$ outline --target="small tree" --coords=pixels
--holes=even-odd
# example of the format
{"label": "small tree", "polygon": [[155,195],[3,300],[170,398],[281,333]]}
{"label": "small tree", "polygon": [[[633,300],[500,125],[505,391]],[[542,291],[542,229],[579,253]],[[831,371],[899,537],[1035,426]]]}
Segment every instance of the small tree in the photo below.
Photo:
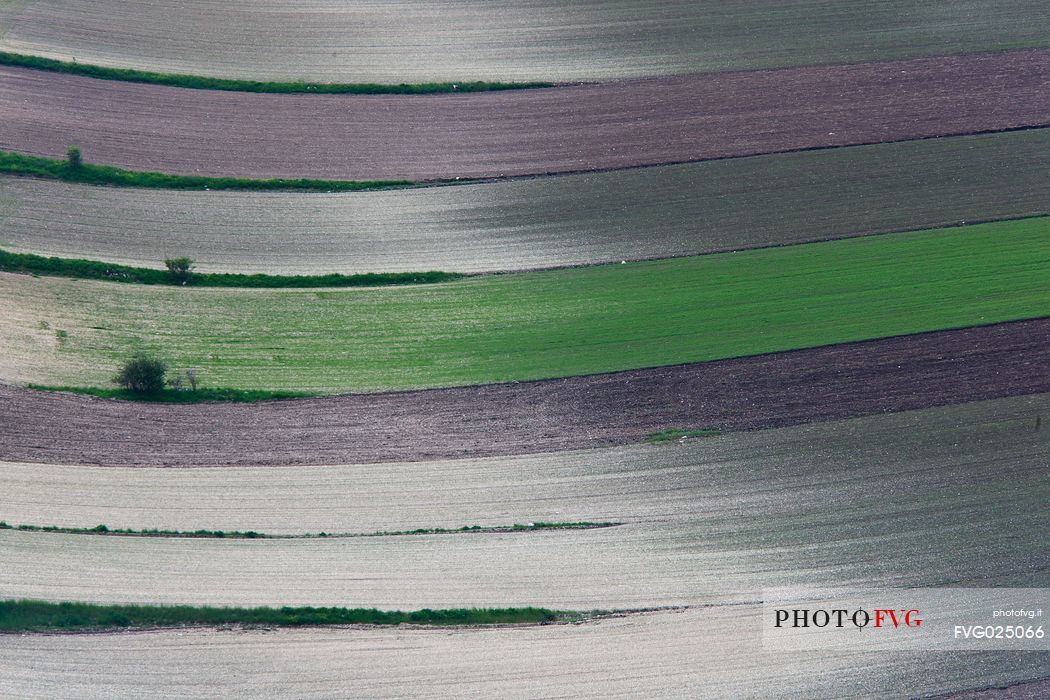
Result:
{"label": "small tree", "polygon": [[127,390],[137,394],[147,395],[156,394],[164,388],[165,384],[166,363],[156,358],[143,354],[139,354],[124,362],[114,381]]}
{"label": "small tree", "polygon": [[70,146],[67,150],[66,154],[68,163],[72,168],[76,169],[82,167],[82,156],[80,148],[77,146]]}
{"label": "small tree", "polygon": [[191,277],[192,271],[195,267],[194,261],[187,257],[165,259],[165,264],[169,273],[174,280],[180,284],[185,285]]}

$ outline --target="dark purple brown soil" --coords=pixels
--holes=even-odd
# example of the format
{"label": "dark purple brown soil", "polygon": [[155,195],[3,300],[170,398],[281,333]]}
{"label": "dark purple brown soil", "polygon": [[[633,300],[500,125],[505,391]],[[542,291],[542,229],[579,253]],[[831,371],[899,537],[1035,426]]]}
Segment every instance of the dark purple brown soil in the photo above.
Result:
{"label": "dark purple brown soil", "polygon": [[718,426],[735,432],[1025,394],[1050,392],[1050,318],[714,362],[545,381],[399,393],[342,396],[254,404],[169,405],[114,401],[0,386],[0,460],[125,465],[334,464],[488,456],[629,444],[661,429]]}
{"label": "dark purple brown soil", "polygon": [[1040,680],[1022,683],[1003,688],[994,688],[956,693],[937,697],[943,700],[1044,700],[1050,696],[1050,679]]}
{"label": "dark purple brown soil", "polygon": [[0,68],[0,148],[59,157],[71,143],[81,146],[88,161],[141,169],[193,174],[364,179],[478,177],[592,170],[1050,125],[1050,49],[907,60],[885,63],[699,75],[520,91],[422,96],[280,95],[193,90],[101,80],[9,67]]}

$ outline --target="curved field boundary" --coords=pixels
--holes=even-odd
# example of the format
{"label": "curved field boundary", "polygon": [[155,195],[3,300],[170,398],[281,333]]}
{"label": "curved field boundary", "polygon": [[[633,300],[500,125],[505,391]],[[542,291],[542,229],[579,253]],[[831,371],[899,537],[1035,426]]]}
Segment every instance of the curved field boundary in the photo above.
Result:
{"label": "curved field boundary", "polygon": [[118,628],[131,629],[157,629],[191,627],[222,627],[232,625],[249,628],[349,625],[432,625],[445,627],[471,625],[531,625],[584,620],[595,615],[531,608],[419,610],[415,611],[382,611],[371,609],[339,607],[221,608],[194,606],[99,605],[65,602],[59,603],[19,599],[0,601],[0,633],[41,632],[102,631]]}
{"label": "curved field boundary", "polygon": [[[627,616],[590,624],[517,629],[400,629],[243,631],[186,630],[131,634],[9,636],[0,645],[0,694],[12,697],[57,697],[76,687],[104,697],[158,697],[166,694],[198,700],[215,697],[259,698],[289,693],[301,698],[390,696],[394,678],[400,697],[573,697],[577,698],[788,697],[821,698],[877,696],[902,697],[953,691],[992,684],[1007,685],[1046,674],[1044,655],[1003,652],[941,654],[933,664],[926,656],[877,653],[853,654],[806,652],[788,654],[763,651],[760,635],[760,606],[725,606]],[[1034,700],[1044,685],[1030,685],[1030,695],[964,694],[965,700]],[[47,673],[40,673],[41,659],[47,659]]]}
{"label": "curved field boundary", "polygon": [[168,271],[141,267],[131,267],[98,261],[39,256],[0,250],[0,271],[56,276],[75,279],[92,279],[132,284],[203,287],[304,288],[365,287],[429,284],[453,281],[461,278],[462,274],[437,271],[368,273],[349,275],[338,274],[285,276],[259,274],[201,273],[190,260],[189,268],[176,274]]}
{"label": "curved field boundary", "polygon": [[1050,129],[938,139],[544,178],[344,195],[273,193],[123,191],[27,178],[0,177],[0,243],[16,252],[107,261],[134,266],[161,267],[163,259],[184,255],[194,258],[201,271],[313,275],[332,272],[359,273],[440,269],[473,272],[536,268],[693,254],[1047,212],[1046,172],[1050,171]]}
{"label": "curved field boundary", "polygon": [[540,80],[573,81],[825,63],[843,63],[1049,44],[1042,5],[1030,0],[997,0],[993,5],[942,0],[852,0],[818,4],[804,0],[703,0],[691,2],[624,0],[612,3],[601,0],[530,0],[505,4],[479,0],[423,0],[411,3],[345,2],[338,0],[306,0],[291,4],[277,0],[186,0],[176,3],[129,3],[116,0],[31,0],[0,10],[0,49],[86,63],[146,70],[257,80],[401,83],[455,80]]}
{"label": "curved field boundary", "polygon": [[0,320],[0,375],[4,380],[50,386],[109,387],[119,364],[142,350],[162,355],[174,370],[197,369],[201,388],[329,393],[452,386],[578,375],[719,359],[1045,316],[1050,310],[1050,219],[1040,218],[667,260],[471,278],[444,284],[348,289],[189,288],[124,284],[0,273],[0,305],[12,311]]}
{"label": "curved field boundary", "polygon": [[245,531],[255,529],[290,537],[323,531],[410,532],[423,521],[453,528],[460,522],[475,522],[490,530],[503,523],[570,518],[631,524],[664,521],[668,518],[708,518],[711,535],[733,525],[741,511],[753,513],[769,489],[761,485],[770,476],[764,460],[776,465],[776,478],[787,484],[819,483],[848,491],[864,483],[882,483],[903,469],[912,474],[902,482],[932,486],[976,484],[966,470],[946,470],[945,459],[960,452],[1001,458],[1000,469],[1015,482],[1038,474],[1039,464],[1026,458],[1050,439],[1050,430],[1035,431],[1035,416],[1050,414],[1050,394],[998,399],[759,431],[728,433],[716,438],[672,443],[483,458],[360,465],[234,466],[184,468],[0,462],[0,489],[5,495],[1,515],[11,521],[52,523],[68,527],[103,521],[113,528]]}
{"label": "curved field boundary", "polygon": [[62,61],[36,56],[0,51],[0,65],[16,66],[102,79],[163,85],[195,89],[265,93],[339,94],[423,94],[473,92],[551,87],[551,82],[495,82],[469,81],[460,83],[442,82],[385,84],[369,83],[327,83],[259,81],[230,79],[181,74],[163,73],[85,64],[73,61]]}
{"label": "curved field boundary", "polygon": [[119,465],[161,465],[346,464],[514,454],[626,444],[668,427],[719,426],[731,432],[1050,391],[1050,320],[1037,320],[707,363],[538,382],[376,395],[355,395],[246,405],[228,404],[162,405],[107,401],[87,397],[0,386],[0,460]]}
{"label": "curved field boundary", "polygon": [[[1050,551],[1042,545],[1050,515],[1041,505],[1050,494],[1050,478],[1045,467],[1050,431],[1034,429],[1034,414],[1048,407],[1047,396],[1033,400],[948,408],[906,416],[884,416],[730,437],[724,444],[703,442],[635,452],[620,478],[641,492],[616,490],[621,515],[648,506],[649,516],[616,528],[540,532],[524,537],[499,534],[277,540],[167,539],[0,532],[0,598],[22,597],[56,601],[219,606],[345,606],[392,610],[537,606],[565,610],[614,610],[760,601],[762,588],[788,585],[833,587],[863,581],[870,587],[931,587],[960,584],[1038,586],[1048,578]],[[575,494],[595,491],[594,477],[610,486],[607,457],[598,450],[587,455],[594,461],[563,481],[562,509],[576,508]],[[416,498],[402,504],[368,488],[355,495],[406,519],[419,504]],[[467,479],[453,475],[445,488],[433,492],[426,508],[437,514],[460,499],[451,486]],[[519,472],[517,490],[541,499],[544,487],[531,491],[531,474]],[[491,510],[518,505],[502,498],[479,507]],[[558,469],[556,455],[547,455],[547,474]],[[667,470],[644,463],[651,454]],[[519,460],[498,460],[506,469]]]}
{"label": "curved field boundary", "polygon": [[182,174],[375,180],[416,180],[505,176],[607,169],[1032,127],[1050,124],[1050,95],[1044,86],[1050,67],[1050,50],[1029,50],[895,62],[705,75],[534,90],[419,97],[371,95],[267,95],[193,90],[100,80],[11,67],[0,67],[0,148],[34,155],[60,156],[71,143],[82,146],[85,160],[134,169]]}
{"label": "curved field boundary", "polygon": [[623,523],[566,522],[552,523],[547,522],[486,526],[474,525],[455,528],[420,528],[398,531],[354,532],[319,532],[292,534],[276,534],[253,531],[137,529],[121,528],[112,529],[102,523],[92,528],[78,527],[45,526],[25,524],[13,525],[0,520],[0,530],[11,530],[49,534],[75,534],[93,536],[184,538],[197,539],[289,539],[383,537],[417,535],[477,534],[538,532],[548,530],[592,529],[617,526]]}
{"label": "curved field boundary", "polygon": [[[276,191],[337,192],[351,192],[406,188],[416,184],[406,180],[374,181],[295,179],[262,179],[171,174],[143,171],[131,171],[111,166],[91,164],[81,161],[75,164],[70,161],[71,156],[67,152],[67,160],[61,160],[0,151],[0,173],[22,176],[28,176],[94,185],[159,189]],[[75,152],[77,159],[81,158],[79,148],[70,147],[69,152]]]}

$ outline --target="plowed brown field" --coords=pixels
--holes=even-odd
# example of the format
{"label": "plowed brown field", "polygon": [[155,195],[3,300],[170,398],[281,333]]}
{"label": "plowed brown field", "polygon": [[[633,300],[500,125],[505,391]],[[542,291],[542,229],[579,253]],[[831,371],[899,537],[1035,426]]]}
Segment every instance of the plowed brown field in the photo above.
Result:
{"label": "plowed brown field", "polygon": [[99,400],[87,397],[0,386],[0,460],[62,463],[200,465],[382,462],[536,452],[624,444],[669,427],[721,426],[730,430],[755,429],[1008,396],[1050,391],[1050,318],[729,360],[554,380],[415,392],[344,396],[246,405],[228,404],[164,405]]}
{"label": "plowed brown field", "polygon": [[[107,516],[120,517],[132,492],[151,491],[175,522],[193,523],[202,505],[227,524],[254,510],[262,523],[294,522],[304,510],[351,527],[460,517],[464,502],[475,503],[482,517],[512,517],[554,506],[565,516],[595,512],[617,514],[629,524],[611,529],[520,534],[383,537],[336,540],[178,540],[0,532],[5,564],[0,571],[0,593],[57,599],[248,604],[374,604],[380,607],[546,601],[568,606],[720,603],[581,625],[498,630],[350,629],[268,632],[183,631],[84,637],[0,636],[0,693],[42,693],[78,678],[94,694],[143,691],[148,679],[163,678],[165,692],[183,695],[183,663],[207,675],[212,663],[234,669],[236,688],[295,683],[295,696],[338,695],[341,688],[462,692],[490,689],[544,696],[556,691],[660,694],[779,695],[787,689],[807,697],[948,691],[1035,678],[1043,667],[1037,654],[770,654],[763,651],[756,602],[764,585],[1045,585],[1048,559],[1040,544],[1047,525],[1047,430],[1036,430],[1032,417],[1048,409],[1047,395],[735,435],[683,444],[438,464],[338,467],[331,482],[315,472],[300,478],[333,491],[320,501],[295,486],[296,469],[243,469],[222,493],[222,471],[94,470]],[[55,504],[79,499],[45,480],[30,485]],[[155,653],[163,673],[105,673],[120,664],[148,664]],[[302,678],[280,671],[301,653],[318,667]],[[189,479],[170,501],[157,485]],[[202,502],[193,498],[209,480],[219,488]],[[30,658],[47,664],[48,674],[22,668]],[[210,691],[231,679],[208,676]],[[450,664],[458,671],[447,678],[433,675]],[[106,482],[130,491],[106,495]],[[144,512],[133,523],[158,522]],[[256,662],[270,670],[257,679]]]}
{"label": "plowed brown field", "polygon": [[282,95],[215,92],[108,81],[9,67],[0,68],[0,148],[57,157],[71,144],[82,146],[86,160],[140,169],[196,174],[367,179],[481,177],[593,170],[1050,125],[1050,50],[1026,50],[883,63],[675,77],[640,81],[522,91],[424,96]]}
{"label": "plowed brown field", "polygon": [[132,190],[80,185],[32,178],[0,177],[0,246],[13,251],[158,267],[167,258],[185,254],[195,260],[200,271],[261,272],[276,274],[442,270],[468,272],[521,269],[699,253],[1049,212],[1045,175],[1050,169],[1050,128],[1028,131],[884,144],[657,167],[410,190],[328,194],[323,193]]}
{"label": "plowed brown field", "polygon": [[[735,435],[683,444],[581,453],[564,465],[559,454],[491,460],[487,485],[472,478],[487,465],[403,465],[385,470],[407,476],[403,501],[390,495],[387,485],[369,475],[346,487],[343,497],[361,504],[356,515],[336,509],[327,528],[369,531],[393,520],[398,528],[449,522],[460,503],[459,485],[484,492],[476,503],[480,517],[519,520],[537,506],[541,515],[556,502],[560,520],[575,520],[600,508],[606,518],[626,521],[621,527],[588,530],[267,540],[181,539],[0,531],[0,596],[83,601],[226,605],[341,605],[409,609],[428,607],[543,605],[561,609],[624,608],[757,601],[769,586],[844,586],[1043,585],[1050,554],[1039,546],[1050,517],[1040,506],[1050,493],[1046,462],[1050,431],[1036,429],[1035,418],[1050,406],[1043,396]],[[411,482],[412,471],[446,468],[444,488],[431,489],[429,500],[420,499],[427,486]],[[313,502],[309,495],[288,491],[295,511]],[[257,498],[249,492],[227,503],[234,509]],[[260,527],[273,522],[277,513],[259,518]],[[561,472],[556,486],[544,478]]]}

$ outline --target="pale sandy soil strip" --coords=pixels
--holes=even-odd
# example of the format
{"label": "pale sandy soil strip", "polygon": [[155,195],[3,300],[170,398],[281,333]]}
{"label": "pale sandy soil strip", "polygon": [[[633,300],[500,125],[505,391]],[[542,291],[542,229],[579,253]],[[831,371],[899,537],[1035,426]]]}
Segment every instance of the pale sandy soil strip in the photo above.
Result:
{"label": "pale sandy soil strip", "polygon": [[[276,510],[291,501],[288,514],[264,514],[255,522],[291,530],[304,524],[289,521],[314,506],[315,492],[323,486],[342,493],[318,501],[334,522],[372,530],[390,522],[402,525],[458,522],[473,505],[481,518],[518,518],[539,510],[569,520],[604,513],[629,524],[601,530],[307,540],[236,540],[137,538],[0,531],[0,596],[84,601],[248,605],[342,605],[393,608],[536,605],[573,609],[630,608],[755,599],[762,587],[781,585],[1045,585],[1050,579],[1050,553],[1044,540],[1050,517],[1044,507],[1050,492],[1047,461],[1050,431],[1035,429],[1035,417],[1047,408],[1046,396],[734,436],[674,445],[569,455],[566,464],[557,455],[439,465],[390,465],[353,483],[345,467],[329,483],[324,472],[307,471],[274,501],[276,470],[242,478],[225,500],[242,511],[208,518],[211,525],[242,521],[245,509]],[[161,487],[139,502],[143,482],[131,478],[127,494],[113,495],[125,470],[97,474],[101,504],[90,507],[119,519],[124,504],[143,511],[170,492]],[[223,497],[201,490],[200,505],[189,506],[186,520],[170,505],[163,519],[181,528],[223,508]],[[57,514],[81,499],[55,487],[50,511]],[[33,477],[31,465],[5,467],[4,483]],[[413,466],[421,468],[419,483],[395,488],[410,479]],[[12,489],[14,504],[28,499],[16,481]],[[47,506],[39,503],[23,513],[42,517]],[[45,470],[36,491],[39,502],[49,481]],[[187,484],[200,484],[215,472],[203,471]],[[182,486],[172,501],[193,496]],[[314,528],[324,517],[317,513],[306,520]],[[141,514],[125,522],[157,522]],[[247,490],[257,482],[259,497]]]}
{"label": "pale sandy soil strip", "polygon": [[596,170],[1047,125],[1050,121],[1050,50],[1026,50],[884,63],[676,77],[537,90],[425,96],[273,95],[192,90],[101,80],[9,67],[0,68],[0,148],[60,157],[71,143],[81,146],[86,160],[139,169],[195,174],[357,179],[477,177]]}
{"label": "pale sandy soil strip", "polygon": [[[730,434],[682,444],[645,445],[524,456],[359,465],[301,466],[291,469],[248,466],[183,469],[0,462],[1,519],[9,522],[87,528],[103,522],[112,528],[250,530],[279,534],[387,530],[535,522],[623,520],[632,523],[661,521],[669,517],[725,517],[745,506],[756,508],[770,487],[762,485],[769,470],[792,487],[818,482],[857,486],[873,475],[901,469],[922,485],[947,484],[961,476],[941,473],[947,444],[953,455],[999,453],[1023,467],[1020,457],[1041,435],[1033,433],[1035,416],[1050,417],[1050,395],[1042,394],[758,432]],[[911,456],[906,465],[899,458],[904,452]]]}
{"label": "pale sandy soil strip", "polygon": [[230,632],[195,630],[124,634],[50,636],[0,636],[0,694],[23,698],[92,697],[210,698],[215,697],[284,697],[307,698],[387,697],[443,698],[472,696],[517,698],[792,697],[816,698],[903,697],[1025,680],[1046,671],[1042,655],[1034,653],[871,654],[773,653],[762,651],[756,608],[737,606],[636,616],[587,625],[480,630],[398,629],[343,629]]}
{"label": "pale sandy soil strip", "polygon": [[591,80],[708,70],[859,61],[1048,44],[1042,5],[1030,0],[999,0],[992,4],[947,0],[813,3],[806,0],[658,0],[573,0],[517,0],[512,3],[481,0],[439,0],[342,2],[338,0],[223,0],[185,0],[175,3],[121,2],[117,0],[8,0],[0,3],[0,49],[113,66],[229,77],[346,82],[495,79],[510,80]]}
{"label": "pale sandy soil strip", "polygon": [[447,187],[347,194],[127,190],[0,176],[0,247],[15,251],[161,268],[163,259],[184,255],[194,258],[200,271],[298,273],[444,270],[471,272],[530,268],[688,254],[1046,212],[1045,174],[1050,168],[1050,130],[1036,130],[627,170]]}

